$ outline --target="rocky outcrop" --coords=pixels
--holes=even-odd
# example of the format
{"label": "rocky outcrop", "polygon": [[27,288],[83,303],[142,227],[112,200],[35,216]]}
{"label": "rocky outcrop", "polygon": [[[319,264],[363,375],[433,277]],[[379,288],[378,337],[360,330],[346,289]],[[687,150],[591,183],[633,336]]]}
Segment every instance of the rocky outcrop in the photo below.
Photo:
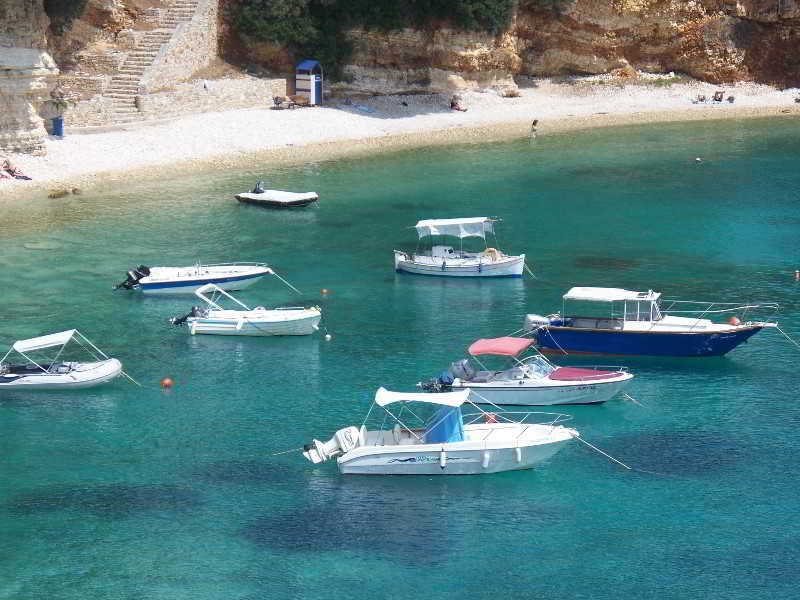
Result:
{"label": "rocky outcrop", "polygon": [[[434,31],[405,30],[393,32],[354,29],[347,33],[356,50],[344,69],[345,78],[330,88],[371,93],[405,93],[512,86],[516,75],[545,76],[604,73],[621,68],[658,72],[681,72],[700,79],[716,83],[751,80],[785,86],[800,85],[800,0],[534,0],[520,0],[510,30],[500,36],[441,28]],[[242,60],[285,71],[292,67],[287,51],[274,44],[248,42],[237,46]]]}
{"label": "rocky outcrop", "polygon": [[46,34],[49,22],[44,12],[42,0],[3,0],[0,4],[0,150],[40,153],[44,151],[44,142],[46,135],[42,120],[38,113],[40,104],[48,97],[58,71],[54,62],[46,50],[47,45]]}

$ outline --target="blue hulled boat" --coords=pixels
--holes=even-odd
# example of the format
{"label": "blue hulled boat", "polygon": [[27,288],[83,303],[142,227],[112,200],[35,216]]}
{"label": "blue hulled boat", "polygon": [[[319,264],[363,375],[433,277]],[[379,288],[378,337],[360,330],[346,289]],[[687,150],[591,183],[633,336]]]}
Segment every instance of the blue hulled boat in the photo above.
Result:
{"label": "blue hulled boat", "polygon": [[[573,287],[563,297],[563,313],[546,316],[530,314],[525,317],[524,330],[533,335],[542,352],[668,356],[722,356],[766,327],[777,327],[776,321],[744,319],[755,311],[777,312],[778,305],[773,303],[744,305],[687,301],[663,300],[660,293],[651,291],[639,292],[613,288]],[[709,317],[724,314],[729,317],[726,323],[713,323]],[[583,309],[573,310],[573,303],[582,303]]]}

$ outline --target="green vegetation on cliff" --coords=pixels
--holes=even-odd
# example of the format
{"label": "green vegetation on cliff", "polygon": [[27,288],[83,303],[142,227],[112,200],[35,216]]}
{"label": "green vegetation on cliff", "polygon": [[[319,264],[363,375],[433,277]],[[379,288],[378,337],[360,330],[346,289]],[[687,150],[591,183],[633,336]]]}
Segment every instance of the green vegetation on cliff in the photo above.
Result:
{"label": "green vegetation on cliff", "polygon": [[329,75],[335,78],[341,77],[341,69],[353,50],[344,33],[346,29],[356,27],[389,31],[408,27],[425,30],[447,25],[460,30],[500,33],[510,26],[514,0],[240,0],[232,8],[232,23],[236,30],[255,39],[286,44],[297,58],[313,57],[323,62]]}

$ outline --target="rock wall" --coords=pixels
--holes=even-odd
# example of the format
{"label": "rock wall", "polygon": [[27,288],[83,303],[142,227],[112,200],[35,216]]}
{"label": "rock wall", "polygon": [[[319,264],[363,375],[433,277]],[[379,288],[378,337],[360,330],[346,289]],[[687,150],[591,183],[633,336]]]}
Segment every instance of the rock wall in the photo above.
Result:
{"label": "rock wall", "polygon": [[0,5],[0,150],[39,153],[43,152],[46,132],[37,110],[44,99],[48,99],[58,69],[47,51],[46,31],[50,23],[44,12],[42,0],[1,0]]}
{"label": "rock wall", "polygon": [[[622,67],[654,72],[680,72],[714,83],[750,80],[786,86],[800,86],[800,0],[520,0],[509,31],[499,36],[441,28],[434,31],[405,30],[388,33],[355,29],[347,33],[356,50],[344,70],[346,80],[328,88],[371,93],[405,93],[514,86],[513,79],[517,75],[542,76],[604,73]],[[257,63],[276,70],[288,70],[292,61],[285,50],[276,45],[243,40],[231,45],[240,61]]]}

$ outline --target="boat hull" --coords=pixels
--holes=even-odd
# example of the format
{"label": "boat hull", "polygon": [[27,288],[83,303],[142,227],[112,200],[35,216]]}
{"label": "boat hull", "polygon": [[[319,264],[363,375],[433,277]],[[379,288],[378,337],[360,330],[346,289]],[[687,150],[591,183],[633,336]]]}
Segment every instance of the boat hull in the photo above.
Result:
{"label": "boat hull", "polygon": [[630,374],[626,373],[615,380],[592,383],[581,383],[569,385],[526,386],[522,385],[512,386],[495,386],[478,384],[454,385],[450,387],[454,392],[469,388],[471,392],[469,400],[475,404],[492,404],[504,406],[540,406],[597,404],[605,402],[615,396],[634,377]]}
{"label": "boat hull", "polygon": [[263,193],[265,194],[245,193],[235,195],[236,200],[242,203],[260,206],[270,208],[289,208],[305,206],[318,201],[318,195],[312,192],[306,193],[294,193],[282,192],[278,194]]}
{"label": "boat hull", "polygon": [[337,459],[339,471],[343,474],[382,475],[469,475],[495,473],[514,470],[529,469],[553,456],[570,440],[565,439],[559,441],[516,448],[466,449],[455,449],[460,444],[446,444],[444,460],[441,449],[392,448],[391,452],[369,452],[351,456],[352,452]]}
{"label": "boat hull", "polygon": [[122,366],[119,360],[114,358],[94,363],[85,363],[81,369],[62,374],[54,373],[43,373],[27,375],[15,378],[0,377],[0,390],[12,389],[17,390],[55,390],[86,389],[104,384],[118,377],[122,371]]}
{"label": "boat hull", "polygon": [[139,290],[145,293],[170,294],[192,294],[198,289],[204,285],[212,283],[224,290],[229,291],[234,291],[246,289],[252,285],[267,273],[259,273],[247,275],[224,277],[206,277],[176,281],[166,281],[151,283],[139,283]]}
{"label": "boat hull", "polygon": [[478,263],[470,260],[469,265],[462,260],[452,260],[444,259],[439,264],[423,263],[412,260],[405,254],[401,252],[395,252],[395,271],[423,275],[446,277],[496,278],[504,277],[509,278],[521,278],[524,267],[525,255],[516,256],[494,262],[484,262]]}
{"label": "boat hull", "polygon": [[762,329],[761,325],[732,327],[728,330],[709,332],[631,332],[597,329],[583,329],[554,326],[545,326],[538,329],[535,334],[537,344],[543,352],[602,354],[693,357],[708,356],[722,356],[747,340]]}
{"label": "boat hull", "polygon": [[191,318],[187,320],[192,335],[206,334],[211,335],[246,336],[291,336],[310,335],[318,330],[321,317],[321,313],[316,312],[301,318],[291,318],[279,321],[263,321],[251,319],[245,321],[229,319],[199,318]]}

